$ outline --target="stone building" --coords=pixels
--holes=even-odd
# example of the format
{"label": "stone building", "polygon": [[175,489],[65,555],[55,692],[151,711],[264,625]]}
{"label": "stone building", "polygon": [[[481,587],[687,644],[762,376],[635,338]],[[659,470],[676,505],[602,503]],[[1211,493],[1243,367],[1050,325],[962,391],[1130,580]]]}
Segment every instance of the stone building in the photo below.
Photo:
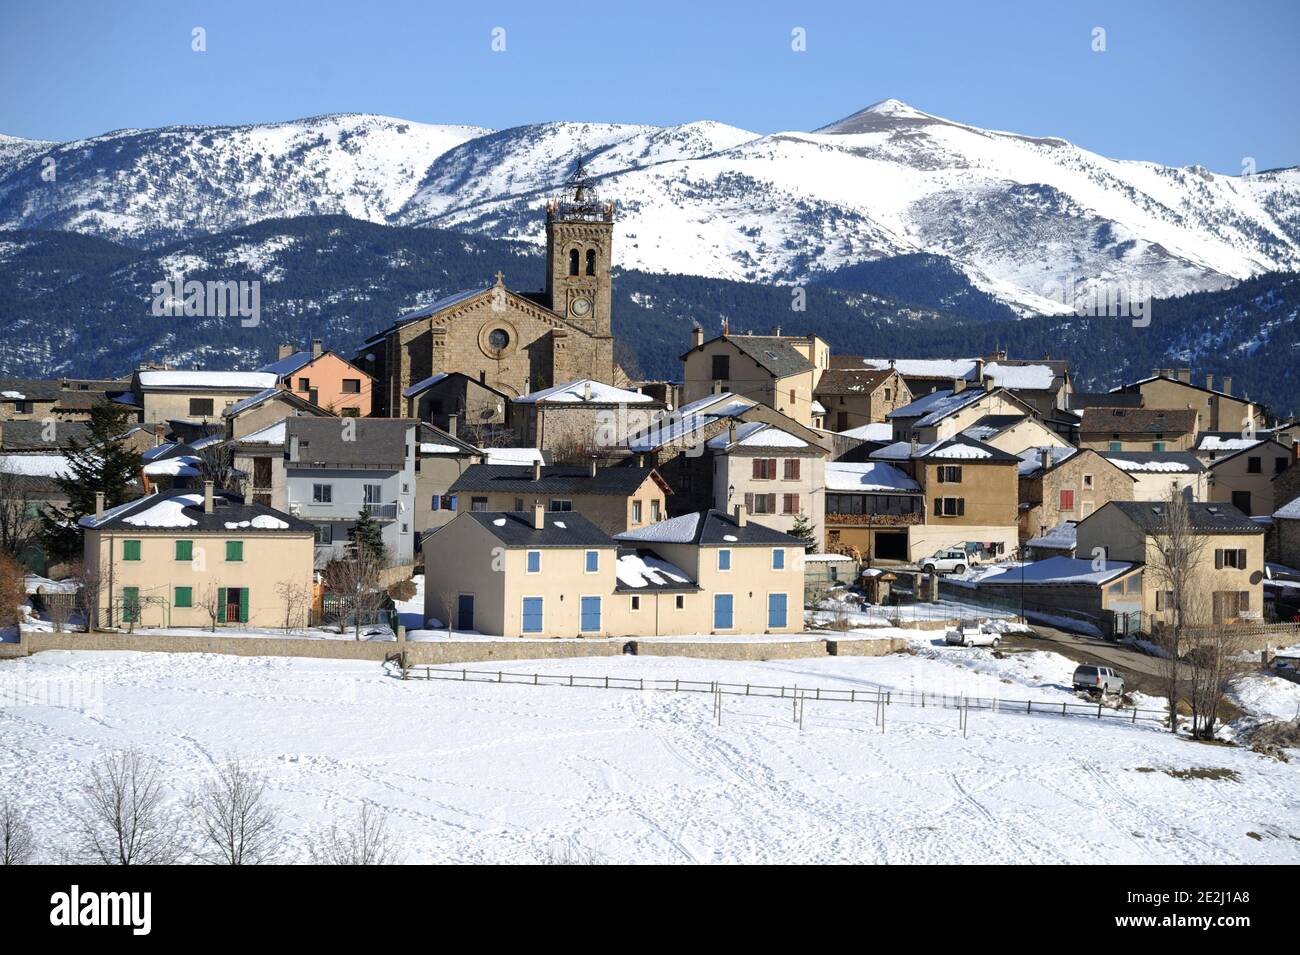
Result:
{"label": "stone building", "polygon": [[376,378],[372,413],[381,417],[404,413],[403,391],[441,372],[460,372],[511,398],[585,376],[621,387],[630,381],[615,359],[611,320],[612,287],[611,274],[615,203],[602,203],[580,164],[561,198],[546,204],[546,287],[542,292],[518,293],[506,287],[504,274],[497,272],[495,284],[458,292],[401,316],[393,325],[369,339],[358,353],[355,363]]}
{"label": "stone building", "polygon": [[1050,447],[1029,448],[1020,454],[1019,479],[1019,525],[1021,541],[1041,537],[1064,522],[1079,522],[1111,500],[1131,501],[1134,494],[1135,478],[1094,450]]}

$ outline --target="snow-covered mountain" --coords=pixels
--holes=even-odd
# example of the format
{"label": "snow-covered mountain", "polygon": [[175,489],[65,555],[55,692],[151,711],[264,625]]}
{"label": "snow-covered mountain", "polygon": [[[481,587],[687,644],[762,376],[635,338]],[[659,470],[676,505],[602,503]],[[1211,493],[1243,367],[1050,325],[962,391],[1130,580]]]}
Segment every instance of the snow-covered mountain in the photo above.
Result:
{"label": "snow-covered mountain", "polygon": [[[896,100],[886,100],[815,131],[762,135],[711,121],[672,127],[559,122],[494,131],[420,124],[355,113],[259,127],[184,127],[118,132],[59,146],[0,139],[0,227],[67,228],[146,246],[279,216],[341,213],[375,222],[441,227],[534,243],[543,241],[540,208],[572,171],[580,150],[604,197],[619,202],[616,262],[624,268],[766,282],[798,282],[861,261],[919,252],[947,257],[980,288],[1025,311],[1067,312],[1061,285],[1115,285],[1159,297],[1221,287],[1261,271],[1300,269],[1300,168],[1237,176],[1102,157],[1062,140],[986,130],[931,116]],[[39,176],[46,156],[56,159],[57,179],[48,183]]]}

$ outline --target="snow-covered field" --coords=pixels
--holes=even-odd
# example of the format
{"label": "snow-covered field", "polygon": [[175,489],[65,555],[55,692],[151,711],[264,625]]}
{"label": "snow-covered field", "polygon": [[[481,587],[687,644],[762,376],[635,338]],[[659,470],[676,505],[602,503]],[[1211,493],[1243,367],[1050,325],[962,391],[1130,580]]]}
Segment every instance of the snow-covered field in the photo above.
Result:
{"label": "snow-covered field", "polygon": [[[227,755],[236,754],[266,774],[291,836],[291,856],[305,857],[305,840],[335,819],[351,818],[364,799],[385,808],[411,862],[535,862],[578,854],[612,862],[1300,862],[1300,769],[1241,749],[1191,743],[1147,725],[973,712],[964,738],[955,711],[892,706],[882,734],[870,705],[808,702],[801,731],[787,701],[726,696],[718,726],[709,695],[394,679],[375,663],[185,654],[43,652],[27,660],[0,661],[0,792],[26,807],[45,850],[62,839],[86,764],[107,751],[133,745],[163,761],[178,799]],[[891,687],[1052,702],[1067,700],[1071,661],[1050,652],[995,654],[918,642],[916,655],[745,663],[675,658],[625,657],[510,662],[509,671],[617,675],[831,687]],[[1233,770],[1233,778],[1180,778],[1169,773],[1208,768]]]}

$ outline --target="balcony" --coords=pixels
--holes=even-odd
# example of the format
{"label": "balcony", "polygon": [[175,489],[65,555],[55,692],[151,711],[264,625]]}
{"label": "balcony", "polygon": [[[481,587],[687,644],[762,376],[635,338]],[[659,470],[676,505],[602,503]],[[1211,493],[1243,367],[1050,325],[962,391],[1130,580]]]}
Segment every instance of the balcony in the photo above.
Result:
{"label": "balcony", "polygon": [[384,520],[396,520],[398,512],[398,505],[396,502],[390,503],[379,503],[365,502],[363,507],[367,514],[374,518]]}
{"label": "balcony", "polygon": [[919,512],[898,514],[847,514],[829,513],[825,514],[825,522],[827,526],[879,527],[900,527],[924,524],[924,515]]}

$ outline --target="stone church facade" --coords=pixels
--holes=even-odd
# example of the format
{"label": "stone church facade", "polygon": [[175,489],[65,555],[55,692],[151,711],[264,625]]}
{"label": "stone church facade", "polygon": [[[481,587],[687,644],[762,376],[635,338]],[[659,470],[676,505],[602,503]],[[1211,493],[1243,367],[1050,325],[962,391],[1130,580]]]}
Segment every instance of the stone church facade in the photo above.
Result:
{"label": "stone church facade", "polygon": [[546,204],[547,274],[544,292],[521,294],[506,288],[504,274],[497,272],[495,285],[459,293],[402,316],[394,325],[370,338],[358,353],[356,363],[376,378],[373,415],[390,416],[403,414],[402,391],[440,372],[459,372],[513,397],[582,377],[624,387],[630,381],[615,359],[611,322],[611,270],[615,203],[601,203],[580,164],[563,197]]}

